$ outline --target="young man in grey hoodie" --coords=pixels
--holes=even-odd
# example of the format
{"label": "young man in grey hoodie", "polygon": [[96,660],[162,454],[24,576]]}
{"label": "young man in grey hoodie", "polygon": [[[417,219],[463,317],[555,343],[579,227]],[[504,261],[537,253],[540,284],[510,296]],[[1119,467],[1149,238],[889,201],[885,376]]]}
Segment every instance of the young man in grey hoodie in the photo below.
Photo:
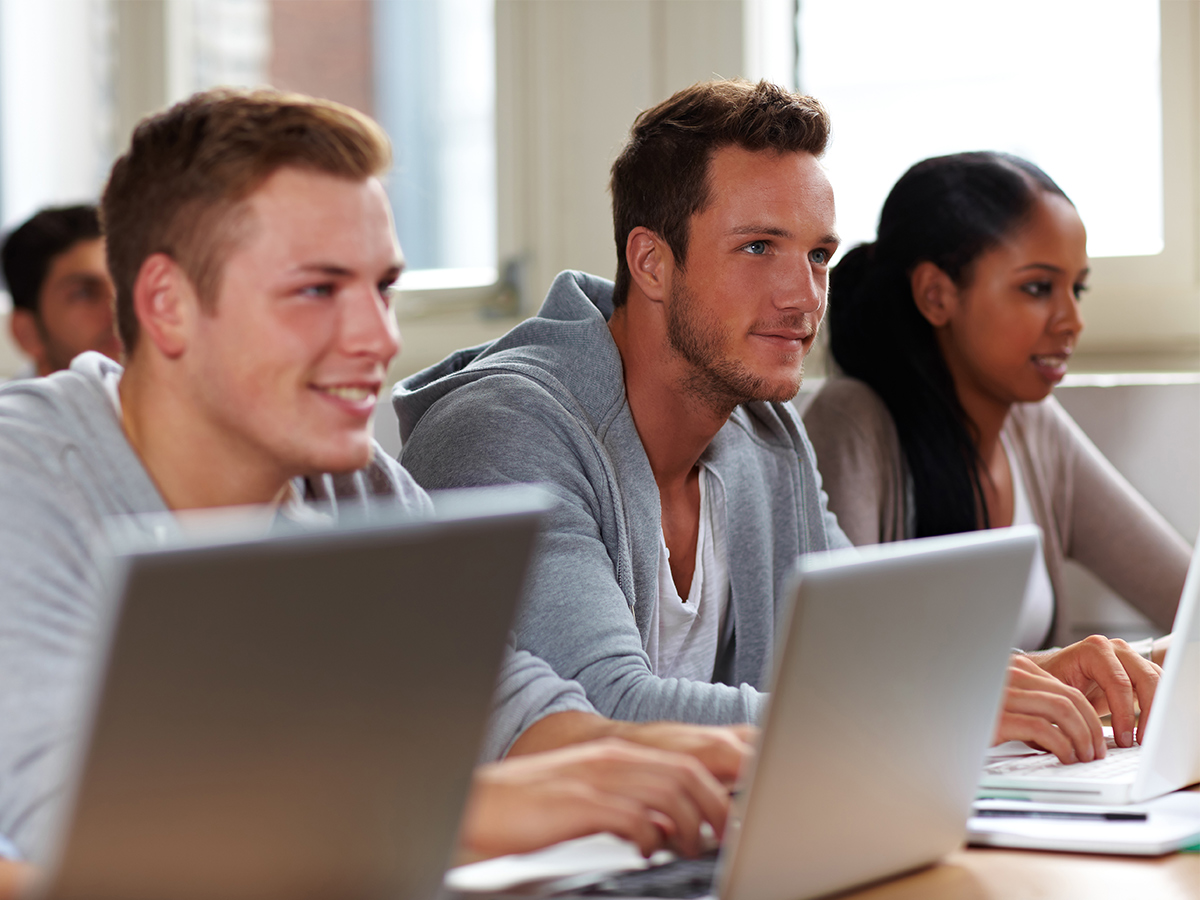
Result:
{"label": "young man in grey hoodie", "polygon": [[[563,677],[579,682],[601,714],[632,720],[671,718],[704,723],[757,722],[763,710],[772,647],[796,555],[850,545],[827,506],[804,427],[790,404],[825,310],[828,264],[838,246],[832,190],[819,162],[830,124],[820,103],[766,83],[717,81],[691,86],[639,116],[611,174],[618,275],[614,283],[575,271],[557,277],[539,314],[489,345],[462,351],[399,385],[393,397],[404,442],[402,463],[428,489],[531,481],[547,485],[560,497],[517,626],[517,646],[544,658]],[[1111,704],[1118,733],[1132,740],[1135,692],[1145,709],[1157,679],[1156,670],[1121,643],[1096,638],[1036,661],[1016,659],[996,739],[1034,739],[1068,760],[1104,755],[1104,737],[1087,691],[1101,710]]]}
{"label": "young man in grey hoodie", "polygon": [[[283,516],[321,500],[334,514],[353,505],[396,504],[418,513],[430,508],[428,496],[371,438],[371,415],[399,340],[389,292],[403,265],[380,176],[391,164],[387,136],[368,118],[338,105],[273,91],[199,94],[137,127],[129,152],[115,164],[103,201],[110,267],[117,290],[117,320],[128,356],[125,367],[97,353],[82,354],[66,372],[0,389],[0,574],[0,830],[27,861],[45,858],[65,776],[65,762],[77,733],[85,670],[103,613],[99,541],[105,517],[247,504],[275,505]],[[511,852],[598,830],[615,830],[649,851],[667,842],[685,851],[697,850],[702,819],[721,830],[729,795],[697,758],[730,780],[748,749],[741,734],[666,724],[631,731],[597,716],[580,691],[525,651],[507,655],[485,754],[494,760],[519,740],[528,751],[552,746],[607,734],[628,737],[481,767],[463,829],[463,842],[475,853]],[[543,722],[558,723],[547,738]]]}

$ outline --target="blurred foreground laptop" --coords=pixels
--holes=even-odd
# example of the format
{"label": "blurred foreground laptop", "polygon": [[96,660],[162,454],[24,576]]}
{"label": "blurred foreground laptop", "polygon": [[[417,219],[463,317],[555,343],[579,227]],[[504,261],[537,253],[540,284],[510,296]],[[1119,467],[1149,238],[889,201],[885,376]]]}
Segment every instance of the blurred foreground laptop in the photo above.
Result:
{"label": "blurred foreground laptop", "polygon": [[1051,754],[1031,751],[1020,756],[997,756],[986,765],[980,787],[982,796],[1061,803],[1119,804],[1138,803],[1200,781],[1200,575],[1200,548],[1197,544],[1172,630],[1172,643],[1154,699],[1143,743],[1130,748],[1117,748],[1110,738],[1108,753],[1105,759],[1064,766]]}
{"label": "blurred foreground laptop", "polygon": [[468,492],[445,499],[435,517],[416,520],[374,513],[369,521],[242,542],[213,542],[118,556],[114,570],[115,607],[107,650],[98,667],[89,739],[82,748],[71,803],[66,805],[60,847],[36,893],[54,900],[187,900],[191,898],[419,898],[434,894],[455,842],[457,824],[484,729],[510,622],[545,505],[542,495],[521,490]]}
{"label": "blurred foreground laptop", "polygon": [[738,800],[720,859],[680,860],[662,866],[600,877],[590,874],[571,881],[573,895],[695,897],[716,893],[723,900],[801,900],[847,889],[930,864],[962,844],[985,750],[993,733],[1009,652],[1039,536],[1033,527],[1001,529],[810,555],[801,559],[793,609],[777,652],[772,692],[755,765]]}

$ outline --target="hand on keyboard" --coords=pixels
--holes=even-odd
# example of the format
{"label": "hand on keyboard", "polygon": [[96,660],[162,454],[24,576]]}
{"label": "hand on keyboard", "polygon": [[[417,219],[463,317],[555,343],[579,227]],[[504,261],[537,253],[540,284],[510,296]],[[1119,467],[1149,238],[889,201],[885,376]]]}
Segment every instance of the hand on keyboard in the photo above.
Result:
{"label": "hand on keyboard", "polygon": [[1080,690],[1062,682],[1039,667],[1030,657],[1018,655],[1011,658],[1003,705],[993,739],[994,744],[1012,740],[1019,740],[1049,751],[1065,764],[1102,758],[1105,754],[1105,741],[1098,715]]}
{"label": "hand on keyboard", "polygon": [[1141,742],[1162,669],[1133,651],[1125,641],[1094,635],[1067,647],[1029,656],[1044,670],[1081,691],[1098,714],[1111,713],[1114,736],[1118,747],[1130,747],[1134,742],[1136,725],[1136,741]]}
{"label": "hand on keyboard", "polygon": [[607,831],[636,843],[646,857],[662,847],[693,857],[704,850],[703,822],[708,822],[717,836],[723,832],[729,805],[729,793],[693,756],[640,746],[615,738],[607,738],[561,749],[525,755],[478,767],[462,826],[461,842],[470,853],[486,856],[524,852],[564,840]]}

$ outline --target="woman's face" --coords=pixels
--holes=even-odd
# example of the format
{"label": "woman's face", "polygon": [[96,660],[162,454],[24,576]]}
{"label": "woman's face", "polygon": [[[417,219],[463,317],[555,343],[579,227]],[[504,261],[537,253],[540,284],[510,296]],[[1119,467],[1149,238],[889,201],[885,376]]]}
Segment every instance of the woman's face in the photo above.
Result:
{"label": "woman's face", "polygon": [[1060,195],[1040,192],[1028,221],[1006,241],[975,259],[967,285],[957,289],[945,325],[937,329],[939,343],[964,406],[972,406],[970,399],[1008,406],[1015,402],[1032,402],[1044,399],[1066,373],[1068,361],[1083,327],[1079,304],[1088,274],[1085,229],[1074,207]]}

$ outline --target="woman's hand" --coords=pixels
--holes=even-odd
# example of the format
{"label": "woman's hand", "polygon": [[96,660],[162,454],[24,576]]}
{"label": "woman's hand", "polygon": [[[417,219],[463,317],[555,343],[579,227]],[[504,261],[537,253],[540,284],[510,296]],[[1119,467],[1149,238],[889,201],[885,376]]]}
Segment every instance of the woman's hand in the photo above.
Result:
{"label": "woman's hand", "polygon": [[1002,710],[993,741],[1022,740],[1053,752],[1064,764],[1103,758],[1107,751],[1099,716],[1111,712],[1115,743],[1126,748],[1136,740],[1141,742],[1161,670],[1157,664],[1145,660],[1124,641],[1095,635],[1065,648],[1012,657]]}
{"label": "woman's hand", "polygon": [[1003,704],[993,740],[994,745],[1012,740],[1023,741],[1052,752],[1065,764],[1102,758],[1107,751],[1099,717],[1082,692],[1047,673],[1027,656],[1015,655],[1010,662]]}
{"label": "woman's hand", "polygon": [[1033,654],[1029,656],[1038,666],[1061,681],[1081,691],[1098,714],[1111,713],[1114,738],[1119,747],[1128,747],[1142,740],[1158,682],[1162,672],[1161,668],[1132,650],[1125,641],[1094,635],[1062,649]]}

